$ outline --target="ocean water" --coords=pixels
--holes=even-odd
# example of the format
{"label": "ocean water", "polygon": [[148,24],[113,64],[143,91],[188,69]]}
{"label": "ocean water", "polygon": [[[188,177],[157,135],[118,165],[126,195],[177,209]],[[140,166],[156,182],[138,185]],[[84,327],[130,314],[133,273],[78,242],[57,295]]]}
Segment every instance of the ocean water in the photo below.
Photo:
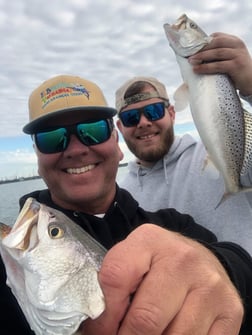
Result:
{"label": "ocean water", "polygon": [[[23,195],[27,193],[31,192],[35,190],[44,189],[46,186],[42,179],[34,179],[32,180],[28,180],[4,184],[0,184],[0,222],[10,225],[13,225],[18,215],[19,209],[19,198]],[[127,170],[127,166],[119,167],[117,178],[117,182],[121,179]]]}

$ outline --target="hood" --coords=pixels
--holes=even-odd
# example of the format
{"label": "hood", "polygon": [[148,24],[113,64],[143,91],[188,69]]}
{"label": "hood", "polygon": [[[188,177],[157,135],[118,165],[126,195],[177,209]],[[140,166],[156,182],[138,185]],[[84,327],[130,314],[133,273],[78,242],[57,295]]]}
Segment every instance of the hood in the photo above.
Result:
{"label": "hood", "polygon": [[181,155],[191,146],[195,145],[196,141],[190,134],[186,134],[181,137],[176,136],[174,141],[169,151],[163,158],[158,161],[151,167],[144,167],[139,164],[136,160],[129,162],[128,167],[130,173],[137,176],[138,182],[140,186],[142,183],[141,177],[148,175],[150,175],[154,172],[164,169],[165,179],[167,183],[167,169],[169,165],[178,160]]}

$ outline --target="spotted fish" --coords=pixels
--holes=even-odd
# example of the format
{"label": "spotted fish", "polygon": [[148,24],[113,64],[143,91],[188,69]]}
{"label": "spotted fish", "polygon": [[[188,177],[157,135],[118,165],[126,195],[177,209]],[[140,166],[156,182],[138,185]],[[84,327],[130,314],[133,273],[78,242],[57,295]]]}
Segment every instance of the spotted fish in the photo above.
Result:
{"label": "spotted fish", "polygon": [[241,175],[247,173],[252,166],[252,118],[250,113],[244,110],[236,90],[228,76],[224,74],[200,75],[193,72],[192,67],[187,58],[199,51],[211,41],[211,38],[193,21],[184,14],[177,19],[174,24],[164,24],[165,32],[170,45],[176,56],[184,83],[174,94],[175,106],[175,110],[179,111],[183,109],[189,101],[191,111],[194,122],[202,141],[206,148],[208,155],[207,161],[212,163],[222,175],[224,179],[225,187],[221,201],[229,195],[242,191],[251,191],[251,188],[244,188],[241,184],[240,179]]}

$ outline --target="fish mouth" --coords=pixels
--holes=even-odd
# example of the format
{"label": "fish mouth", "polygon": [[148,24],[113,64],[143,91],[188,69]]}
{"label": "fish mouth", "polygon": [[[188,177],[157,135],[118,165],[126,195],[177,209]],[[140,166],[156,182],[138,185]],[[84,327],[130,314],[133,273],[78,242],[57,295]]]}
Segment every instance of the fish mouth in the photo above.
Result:
{"label": "fish mouth", "polygon": [[22,250],[26,250],[28,248],[30,240],[30,233],[33,227],[36,223],[38,218],[38,214],[40,209],[40,203],[36,201],[36,200],[32,198],[28,198],[18,216],[16,221],[10,231],[6,228],[5,233],[7,233],[5,237],[2,241],[3,245],[9,248],[13,248]]}
{"label": "fish mouth", "polygon": [[171,25],[171,28],[178,31],[181,30],[185,30],[187,26],[186,25],[188,18],[186,14],[182,14],[177,20],[174,24]]}
{"label": "fish mouth", "polygon": [[176,30],[176,32],[177,32],[181,30],[185,30],[187,26],[186,25],[188,18],[186,14],[182,14],[176,21],[174,24],[170,24],[166,23],[165,25],[167,30],[168,29],[169,31],[172,30],[174,34]]}
{"label": "fish mouth", "polygon": [[90,164],[82,167],[74,168],[67,168],[65,171],[69,174],[74,175],[72,174],[77,174],[77,175],[85,173],[93,169],[98,165],[96,164]]}
{"label": "fish mouth", "polygon": [[0,223],[0,240],[4,238],[9,234],[11,230],[11,226],[9,226],[1,222]]}

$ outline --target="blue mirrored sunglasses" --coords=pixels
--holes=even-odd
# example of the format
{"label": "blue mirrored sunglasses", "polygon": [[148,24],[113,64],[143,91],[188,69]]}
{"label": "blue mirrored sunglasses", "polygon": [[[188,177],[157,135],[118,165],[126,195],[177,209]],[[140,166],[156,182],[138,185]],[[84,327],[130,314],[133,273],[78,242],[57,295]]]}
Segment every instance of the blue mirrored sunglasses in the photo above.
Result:
{"label": "blue mirrored sunglasses", "polygon": [[140,122],[141,114],[143,113],[146,118],[150,121],[156,121],[164,117],[165,113],[165,108],[170,106],[168,105],[170,105],[168,101],[164,101],[166,102],[158,102],[151,104],[145,106],[141,108],[137,108],[124,111],[120,112],[118,115],[122,123],[125,127],[131,127],[135,126]]}
{"label": "blue mirrored sunglasses", "polygon": [[112,131],[114,127],[112,118],[107,120],[100,120],[95,122],[83,123],[79,123],[74,125],[68,126],[57,127],[48,129],[38,132],[33,135],[33,138],[39,151],[45,154],[48,154],[62,152],[66,149],[69,144],[71,135],[72,134],[76,135],[80,142],[87,146],[91,146],[95,145],[100,144],[106,141],[110,138]]}

